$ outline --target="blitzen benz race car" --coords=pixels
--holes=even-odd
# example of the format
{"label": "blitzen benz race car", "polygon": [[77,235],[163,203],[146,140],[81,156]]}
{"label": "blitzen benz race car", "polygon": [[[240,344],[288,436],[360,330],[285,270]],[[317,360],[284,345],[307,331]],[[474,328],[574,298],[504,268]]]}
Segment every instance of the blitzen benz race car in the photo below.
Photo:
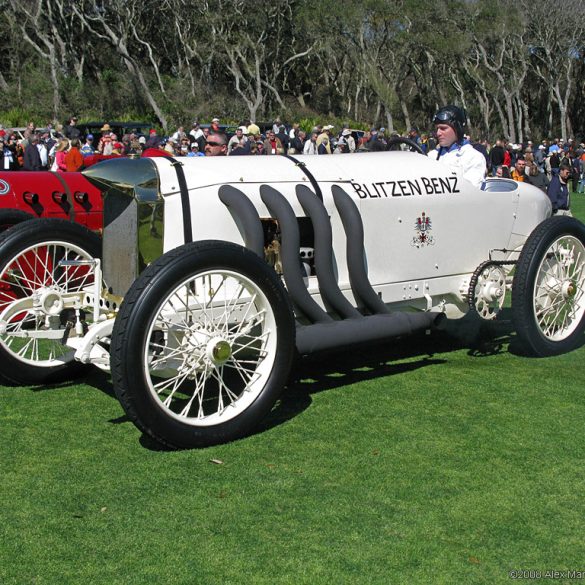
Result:
{"label": "blitzen benz race car", "polygon": [[387,152],[337,156],[297,156],[119,160],[105,161],[83,172],[87,180],[104,192],[103,240],[82,226],[67,221],[46,219],[20,224],[0,236],[0,374],[21,384],[44,384],[72,376],[87,363],[111,371],[114,389],[126,413],[142,431],[174,449],[204,446],[233,439],[249,433],[271,409],[286,384],[295,356],[394,338],[435,326],[441,320],[475,311],[484,319],[496,318],[511,287],[513,320],[518,337],[530,353],[543,356],[569,351],[582,342],[585,323],[585,226],[571,217],[552,217],[548,198],[536,188],[504,179],[488,179],[479,190],[438,162],[412,152]]}

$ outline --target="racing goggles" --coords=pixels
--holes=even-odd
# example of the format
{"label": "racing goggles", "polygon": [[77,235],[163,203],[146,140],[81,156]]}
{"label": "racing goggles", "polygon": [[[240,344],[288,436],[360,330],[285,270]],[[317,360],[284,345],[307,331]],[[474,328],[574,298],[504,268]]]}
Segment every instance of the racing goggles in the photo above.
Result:
{"label": "racing goggles", "polygon": [[446,123],[453,122],[455,119],[455,115],[453,112],[447,111],[439,111],[435,116],[433,120],[433,123],[437,124],[438,123]]}

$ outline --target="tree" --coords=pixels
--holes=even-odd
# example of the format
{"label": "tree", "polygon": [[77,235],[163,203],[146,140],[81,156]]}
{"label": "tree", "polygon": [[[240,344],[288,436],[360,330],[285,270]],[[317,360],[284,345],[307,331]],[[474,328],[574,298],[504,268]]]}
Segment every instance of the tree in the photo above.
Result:
{"label": "tree", "polygon": [[[152,44],[143,38],[139,26],[144,20],[145,15],[150,14],[150,8],[144,1],[136,0],[112,0],[102,3],[97,0],[82,0],[78,3],[72,3],[72,8],[82,24],[96,37],[113,47],[121,59],[155,113],[163,128],[167,129],[167,120],[147,81],[145,73],[147,62],[152,67],[157,77],[162,90],[164,91],[156,63],[153,59]],[[145,49],[148,55],[148,59],[141,58],[140,52]]]}
{"label": "tree", "polygon": [[569,104],[575,85],[575,70],[583,56],[583,47],[585,35],[585,13],[582,0],[566,0],[563,4],[551,3],[536,3],[525,0],[520,0],[520,4],[531,16],[528,22],[528,29],[530,33],[530,49],[535,72],[545,84],[558,108],[562,138],[566,140],[572,131],[569,109]]}

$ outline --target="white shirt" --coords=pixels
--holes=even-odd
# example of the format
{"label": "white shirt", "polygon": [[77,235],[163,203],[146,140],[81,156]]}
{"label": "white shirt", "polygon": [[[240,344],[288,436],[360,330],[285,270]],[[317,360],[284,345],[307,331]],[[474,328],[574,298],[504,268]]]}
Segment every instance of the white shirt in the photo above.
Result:
{"label": "white shirt", "polygon": [[466,143],[459,147],[456,147],[446,152],[442,149],[437,149],[428,154],[430,158],[434,158],[445,164],[461,178],[465,179],[472,183],[476,187],[480,188],[486,174],[486,158],[470,144]]}
{"label": "white shirt", "polygon": [[317,146],[315,142],[312,142],[309,138],[305,143],[303,151],[303,154],[310,155],[317,155]]}
{"label": "white shirt", "polygon": [[37,149],[39,152],[40,157],[41,161],[41,166],[46,167],[48,163],[48,155],[46,146],[43,144],[39,143],[38,145],[37,143]]}
{"label": "white shirt", "polygon": [[10,170],[10,166],[13,162],[13,158],[12,153],[9,148],[3,147],[4,163],[4,170]]}
{"label": "white shirt", "polygon": [[247,141],[247,137],[243,135],[240,139],[237,135],[233,135],[230,139],[228,143],[228,154],[230,154],[235,146],[240,143],[245,144]]}
{"label": "white shirt", "polygon": [[348,135],[344,137],[345,141],[347,144],[350,152],[355,152],[356,148],[355,140],[351,134]]}

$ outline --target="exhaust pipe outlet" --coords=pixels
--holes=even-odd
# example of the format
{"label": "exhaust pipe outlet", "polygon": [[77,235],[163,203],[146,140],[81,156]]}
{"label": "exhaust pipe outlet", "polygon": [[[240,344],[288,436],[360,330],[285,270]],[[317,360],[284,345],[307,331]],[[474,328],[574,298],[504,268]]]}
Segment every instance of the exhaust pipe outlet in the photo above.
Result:
{"label": "exhaust pipe outlet", "polygon": [[406,312],[394,312],[387,314],[380,314],[354,319],[349,319],[328,323],[319,323],[297,328],[296,337],[297,350],[301,354],[309,354],[325,350],[347,348],[357,344],[387,340],[434,327],[445,317],[443,313],[429,312],[412,313]]}
{"label": "exhaust pipe outlet", "polygon": [[30,192],[25,192],[23,195],[24,202],[31,206],[36,205],[39,203],[39,198],[38,194]]}
{"label": "exhaust pipe outlet", "polygon": [[66,194],[61,192],[56,191],[52,193],[52,198],[54,202],[60,205],[64,205],[67,201],[67,196]]}

